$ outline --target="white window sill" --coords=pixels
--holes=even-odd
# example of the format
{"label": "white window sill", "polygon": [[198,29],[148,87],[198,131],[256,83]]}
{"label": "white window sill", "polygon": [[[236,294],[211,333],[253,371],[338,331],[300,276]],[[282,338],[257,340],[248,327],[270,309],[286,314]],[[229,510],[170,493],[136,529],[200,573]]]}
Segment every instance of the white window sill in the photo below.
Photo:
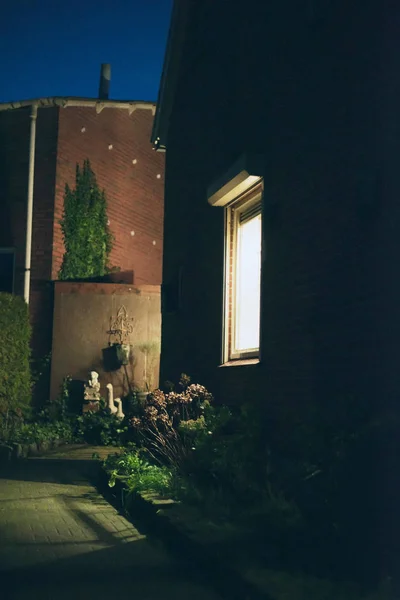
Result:
{"label": "white window sill", "polygon": [[259,364],[260,362],[259,358],[249,358],[247,359],[243,359],[231,360],[227,362],[220,365],[219,364],[219,368],[225,367],[229,367],[250,366]]}

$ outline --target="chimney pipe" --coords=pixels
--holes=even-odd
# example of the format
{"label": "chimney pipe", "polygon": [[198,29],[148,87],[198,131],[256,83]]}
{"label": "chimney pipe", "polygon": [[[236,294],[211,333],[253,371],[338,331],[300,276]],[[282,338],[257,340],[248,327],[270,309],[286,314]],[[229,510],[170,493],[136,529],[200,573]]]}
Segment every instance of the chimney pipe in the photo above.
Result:
{"label": "chimney pipe", "polygon": [[109,99],[109,92],[111,73],[111,65],[104,62],[101,66],[101,71],[99,87],[99,93],[98,95],[99,99]]}

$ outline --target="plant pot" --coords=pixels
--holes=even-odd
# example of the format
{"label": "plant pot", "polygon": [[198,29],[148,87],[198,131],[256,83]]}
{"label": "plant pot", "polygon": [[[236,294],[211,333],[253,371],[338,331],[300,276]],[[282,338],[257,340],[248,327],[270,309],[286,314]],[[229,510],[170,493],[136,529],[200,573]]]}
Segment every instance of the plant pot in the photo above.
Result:
{"label": "plant pot", "polygon": [[103,360],[103,367],[106,372],[112,372],[120,369],[123,363],[121,361],[121,351],[119,350],[120,344],[114,344],[102,350]]}
{"label": "plant pot", "polygon": [[130,351],[130,345],[124,344],[118,344],[116,345],[117,353],[117,357],[121,365],[128,365],[129,363]]}
{"label": "plant pot", "polygon": [[139,391],[137,392],[136,393],[137,401],[142,405],[144,405],[146,401],[149,394],[149,392],[147,391]]}
{"label": "plant pot", "polygon": [[94,400],[85,400],[82,406],[82,411],[83,413],[92,412],[98,412],[100,409],[100,401]]}

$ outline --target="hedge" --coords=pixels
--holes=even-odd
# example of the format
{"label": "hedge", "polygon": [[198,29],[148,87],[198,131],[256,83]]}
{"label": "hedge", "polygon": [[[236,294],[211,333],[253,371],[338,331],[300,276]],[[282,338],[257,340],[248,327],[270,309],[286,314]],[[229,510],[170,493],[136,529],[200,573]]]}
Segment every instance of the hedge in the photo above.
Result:
{"label": "hedge", "polygon": [[29,408],[31,401],[31,386],[30,357],[31,353],[30,346],[31,329],[29,321],[28,306],[22,298],[11,294],[0,292],[0,416],[5,417],[12,414],[24,413]]}

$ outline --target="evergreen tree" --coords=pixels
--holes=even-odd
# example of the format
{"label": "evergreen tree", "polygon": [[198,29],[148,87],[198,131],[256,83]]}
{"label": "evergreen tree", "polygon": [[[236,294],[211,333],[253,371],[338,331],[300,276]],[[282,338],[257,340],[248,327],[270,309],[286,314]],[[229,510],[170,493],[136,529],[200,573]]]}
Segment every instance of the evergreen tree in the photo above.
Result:
{"label": "evergreen tree", "polygon": [[100,190],[94,173],[91,168],[89,160],[85,159],[82,170],[77,163],[76,170],[76,182],[75,189],[71,189],[67,184],[65,189],[63,217],[60,222],[63,236],[65,251],[59,277],[62,280],[87,278],[101,276],[110,271],[108,262],[113,243],[113,237],[108,225],[106,196],[104,190]]}

